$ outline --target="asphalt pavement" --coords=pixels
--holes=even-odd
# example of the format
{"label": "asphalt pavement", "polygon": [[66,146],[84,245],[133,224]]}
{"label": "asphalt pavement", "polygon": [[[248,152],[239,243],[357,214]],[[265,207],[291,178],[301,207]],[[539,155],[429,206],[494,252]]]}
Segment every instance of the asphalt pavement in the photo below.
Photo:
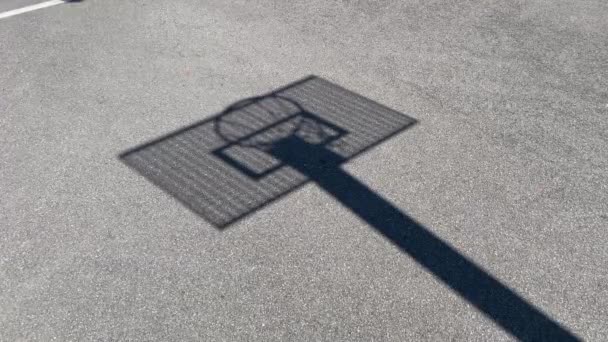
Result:
{"label": "asphalt pavement", "polygon": [[[209,1],[86,0],[64,3],[0,19],[0,341],[124,341],[397,341],[608,340],[608,3],[602,0],[456,1]],[[285,139],[264,151],[292,169],[277,179],[285,188],[272,193],[275,180],[256,173],[227,157],[228,147],[208,145],[214,130],[205,126],[234,104],[252,96],[285,94],[302,100],[313,119],[339,140],[349,135],[366,143],[355,151],[332,145],[313,149],[300,138]],[[10,0],[0,3],[0,13],[38,3],[30,0]],[[299,91],[286,87],[310,79],[328,82]],[[331,171],[313,169],[317,154],[330,161]],[[175,151],[196,134],[189,146],[200,148],[186,157]],[[208,216],[207,209],[232,217]],[[132,154],[152,145],[149,154]],[[205,159],[211,154],[225,159]]]}

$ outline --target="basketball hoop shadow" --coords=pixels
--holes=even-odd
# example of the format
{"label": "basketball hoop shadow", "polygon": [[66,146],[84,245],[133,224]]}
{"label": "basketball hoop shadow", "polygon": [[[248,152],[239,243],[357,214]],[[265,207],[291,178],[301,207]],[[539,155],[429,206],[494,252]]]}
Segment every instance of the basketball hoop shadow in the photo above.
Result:
{"label": "basketball hoop shadow", "polygon": [[574,335],[396,207],[346,172],[341,165],[363,152],[415,124],[415,120],[320,78],[311,76],[266,95],[240,101],[216,116],[140,146],[121,154],[121,160],[217,227],[222,229],[289,193],[308,182],[313,182],[415,260],[437,278],[513,336],[524,341],[578,340]]}

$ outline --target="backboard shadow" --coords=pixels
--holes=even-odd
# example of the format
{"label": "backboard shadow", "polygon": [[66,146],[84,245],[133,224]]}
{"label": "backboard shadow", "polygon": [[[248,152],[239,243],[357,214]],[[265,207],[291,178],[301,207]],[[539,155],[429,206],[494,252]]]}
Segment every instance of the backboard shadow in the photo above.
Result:
{"label": "backboard shadow", "polygon": [[[122,153],[119,159],[218,228],[224,228],[300,187],[308,181],[307,177],[290,166],[279,163],[275,158],[257,149],[242,146],[248,135],[257,135],[290,118],[300,118],[304,115],[311,117],[340,134],[327,142],[327,147],[341,156],[347,161],[416,123],[413,119],[316,76],[310,76],[262,96],[241,101],[214,116]],[[286,102],[294,108],[276,108],[277,117],[263,117],[264,111],[277,103],[276,99]],[[228,132],[222,136],[218,129],[229,125]],[[255,172],[265,172],[254,177]],[[237,155],[241,156],[240,161],[235,160]]]}

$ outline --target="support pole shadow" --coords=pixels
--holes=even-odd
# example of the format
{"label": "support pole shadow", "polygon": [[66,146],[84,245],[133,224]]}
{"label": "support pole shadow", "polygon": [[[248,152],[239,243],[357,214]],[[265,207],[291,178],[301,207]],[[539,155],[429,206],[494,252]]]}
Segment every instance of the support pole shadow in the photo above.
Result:
{"label": "support pole shadow", "polygon": [[297,137],[291,137],[278,142],[271,148],[270,153],[277,158],[306,175],[322,189],[368,224],[430,272],[434,276],[519,340],[526,341],[574,341],[578,340],[574,335],[548,317],[518,295],[421,225],[398,209],[341,168],[342,157],[322,147],[312,145]]}

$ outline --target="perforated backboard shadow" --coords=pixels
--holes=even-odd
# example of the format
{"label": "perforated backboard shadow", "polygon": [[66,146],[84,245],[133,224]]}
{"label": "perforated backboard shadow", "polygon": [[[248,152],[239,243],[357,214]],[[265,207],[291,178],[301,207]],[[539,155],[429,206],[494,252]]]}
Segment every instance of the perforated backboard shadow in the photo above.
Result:
{"label": "perforated backboard shadow", "polygon": [[289,136],[294,135],[316,145],[321,145],[340,159],[331,162],[343,163],[375,145],[414,124],[414,119],[316,76],[310,76],[268,94],[238,102],[224,111],[210,118],[120,154],[121,160],[198,214],[219,228],[225,227],[304,184],[308,181],[307,177],[293,168],[282,163],[267,152],[275,142]]}

